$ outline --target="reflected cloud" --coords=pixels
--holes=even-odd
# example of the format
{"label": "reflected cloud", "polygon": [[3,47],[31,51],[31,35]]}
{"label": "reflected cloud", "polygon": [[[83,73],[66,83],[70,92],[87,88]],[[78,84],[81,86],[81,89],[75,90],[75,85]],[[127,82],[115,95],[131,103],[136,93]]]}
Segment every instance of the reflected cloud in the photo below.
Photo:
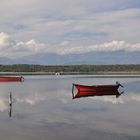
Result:
{"label": "reflected cloud", "polygon": [[[36,93],[36,94],[31,95],[26,97],[19,98],[14,96],[12,100],[12,103],[24,103],[32,105],[34,105],[39,102],[42,101],[46,100],[46,98],[42,96],[40,96],[40,95]],[[9,110],[10,102],[9,101],[9,97],[7,96],[3,96],[5,97],[0,97],[0,112],[4,112],[5,110]]]}
{"label": "reflected cloud", "polygon": [[46,100],[46,98],[36,93],[36,94],[31,95],[26,97],[21,98],[23,99],[19,98],[17,98],[14,100],[18,103],[26,103],[31,105],[35,105],[37,102]]}
{"label": "reflected cloud", "polygon": [[[134,101],[135,102],[140,102],[140,94],[134,93],[125,93],[118,98],[115,97],[117,96],[99,96],[89,97],[89,99],[105,102],[111,103],[114,104],[125,104],[125,103]],[[23,103],[31,105],[35,105],[39,102],[41,102],[46,101],[46,97],[42,95],[40,95],[37,93],[34,94],[20,98],[18,97],[14,97],[13,100],[14,103]],[[0,112],[2,112],[9,109],[9,104],[8,99],[9,101],[8,97],[0,97]],[[62,102],[64,104],[68,104],[71,101],[68,99],[72,97],[68,94],[65,96],[64,92],[62,95],[61,93],[56,97],[60,99],[57,99],[57,100]],[[54,102],[54,97],[53,100]]]}
{"label": "reflected cloud", "polygon": [[125,95],[127,94],[120,96],[122,97],[117,98],[112,96],[112,97],[107,96],[99,97],[95,97],[92,99],[106,102],[109,102],[115,104],[124,104],[131,101],[140,102],[140,95],[139,95],[135,93],[130,93],[132,94],[129,94]]}
{"label": "reflected cloud", "polygon": [[0,112],[2,112],[8,109],[9,105],[8,107],[8,100],[1,98],[0,99]]}

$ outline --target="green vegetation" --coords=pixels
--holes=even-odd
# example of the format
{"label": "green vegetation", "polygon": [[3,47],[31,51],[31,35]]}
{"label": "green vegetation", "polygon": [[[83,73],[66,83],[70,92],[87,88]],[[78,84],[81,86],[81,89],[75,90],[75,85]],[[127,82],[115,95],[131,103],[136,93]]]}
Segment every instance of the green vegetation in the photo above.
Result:
{"label": "green vegetation", "polygon": [[35,72],[49,73],[54,73],[58,72],[62,74],[68,73],[66,74],[73,73],[81,73],[79,74],[86,73],[140,73],[140,64],[136,65],[64,65],[66,66],[60,65],[53,66],[47,65],[33,65],[21,64],[17,64],[15,65],[0,65],[0,70],[1,74],[3,72],[11,73],[9,72],[30,72],[34,73]]}

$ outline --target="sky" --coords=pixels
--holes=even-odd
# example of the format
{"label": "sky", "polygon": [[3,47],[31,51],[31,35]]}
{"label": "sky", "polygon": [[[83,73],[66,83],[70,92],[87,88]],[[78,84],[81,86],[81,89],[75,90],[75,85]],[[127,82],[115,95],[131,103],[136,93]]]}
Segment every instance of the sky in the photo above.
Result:
{"label": "sky", "polygon": [[[128,59],[127,63],[131,63],[136,60],[132,60],[133,56],[137,54],[136,58],[138,63],[140,63],[140,55],[139,57],[140,49],[140,42],[139,38],[140,34],[140,0],[56,0],[0,0],[1,4],[0,5],[0,59],[6,60],[4,59],[14,60],[15,63],[18,60],[22,60],[26,58],[25,62],[29,63],[36,62],[40,63],[47,64],[47,60],[45,61],[47,55],[52,54],[49,58],[55,62],[56,56],[60,56],[87,55],[93,53],[92,59],[96,60],[95,62],[99,63],[99,59],[104,59],[102,57],[95,57],[94,54],[99,54],[102,56],[106,54],[110,55],[110,57],[105,56],[106,60],[101,63],[106,63],[106,61],[109,61],[112,56],[114,60],[112,63],[119,63],[118,61],[119,59],[113,56],[119,52],[123,52],[121,57],[123,58],[125,52],[125,59]],[[88,59],[91,63],[91,56],[84,61],[88,64]],[[38,56],[44,58],[38,62]],[[65,63],[69,63],[67,57],[65,57]],[[30,62],[28,61],[29,59],[34,61]],[[70,61],[73,63],[74,59]]]}

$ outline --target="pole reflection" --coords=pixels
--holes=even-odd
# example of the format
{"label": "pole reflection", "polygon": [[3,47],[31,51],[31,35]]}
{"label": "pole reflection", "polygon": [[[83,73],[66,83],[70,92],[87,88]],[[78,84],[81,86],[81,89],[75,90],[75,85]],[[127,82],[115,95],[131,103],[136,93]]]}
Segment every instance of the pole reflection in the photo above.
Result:
{"label": "pole reflection", "polygon": [[12,107],[13,103],[12,94],[10,91],[9,98],[9,116],[11,119],[12,115]]}

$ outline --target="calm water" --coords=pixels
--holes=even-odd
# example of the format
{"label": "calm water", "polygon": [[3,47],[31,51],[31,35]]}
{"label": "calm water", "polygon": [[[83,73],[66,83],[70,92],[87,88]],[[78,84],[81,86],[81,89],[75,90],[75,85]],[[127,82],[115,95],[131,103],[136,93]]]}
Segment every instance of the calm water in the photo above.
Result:
{"label": "calm water", "polygon": [[[21,140],[47,140],[64,140],[62,139],[71,140],[98,140],[102,139],[107,140],[131,140],[140,139],[140,78],[95,78],[91,76],[25,76],[25,81],[22,83],[0,83],[0,139]],[[72,87],[72,83],[86,84],[90,85],[97,84],[113,84],[117,81],[123,84],[125,88],[119,88],[120,91],[125,91],[118,99],[114,96],[93,97],[74,99],[73,101],[71,91]],[[10,91],[12,93],[13,101],[11,112],[11,117],[9,116],[10,108],[8,103]]]}

